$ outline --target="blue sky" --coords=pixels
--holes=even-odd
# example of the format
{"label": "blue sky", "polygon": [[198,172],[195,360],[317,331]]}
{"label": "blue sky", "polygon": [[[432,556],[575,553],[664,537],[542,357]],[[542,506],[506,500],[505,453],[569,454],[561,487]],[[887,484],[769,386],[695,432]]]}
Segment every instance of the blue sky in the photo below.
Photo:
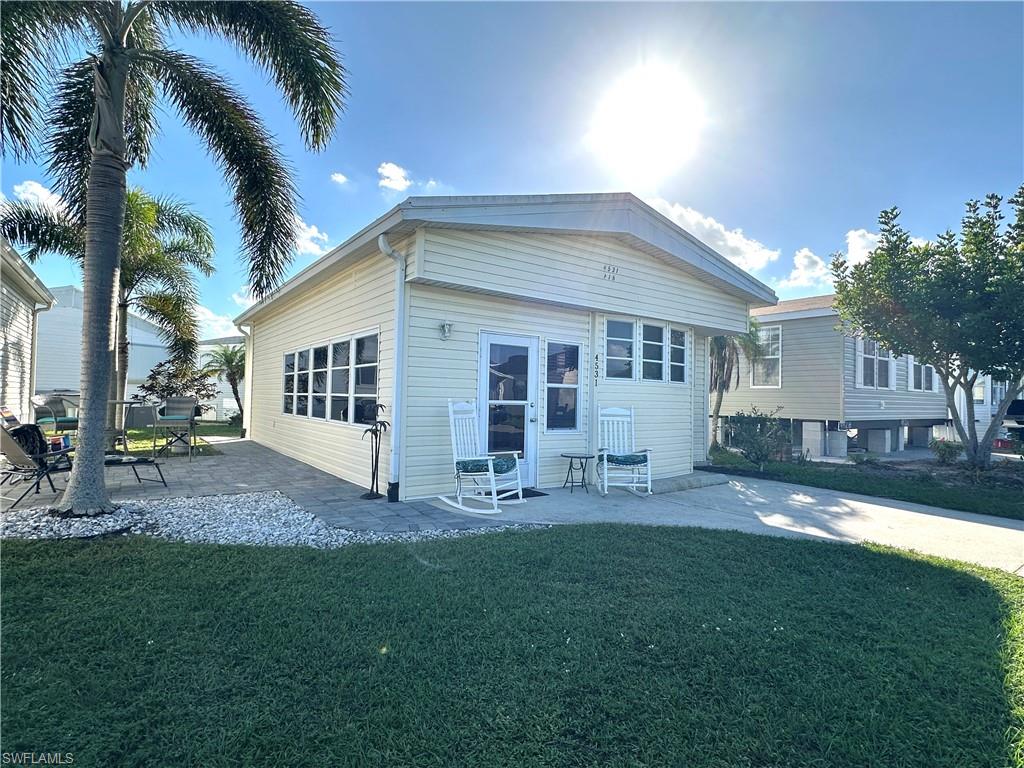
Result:
{"label": "blue sky", "polygon": [[[312,6],[336,35],[349,72],[351,95],[337,135],[326,152],[306,153],[288,112],[262,74],[227,46],[204,39],[182,39],[179,46],[204,57],[230,76],[264,116],[297,173],[304,233],[291,272],[299,270],[409,194],[484,194],[632,190],[772,286],[784,298],[825,292],[827,260],[837,250],[859,259],[870,248],[879,210],[897,204],[911,233],[927,238],[958,223],[966,199],[996,192],[1008,197],[1024,179],[1024,4],[806,4],[316,4]],[[239,238],[228,189],[202,148],[168,108],[151,168],[130,173],[130,183],[189,201],[216,228],[218,272],[202,284],[202,317],[209,334],[224,332],[245,304],[245,269],[238,257]],[[644,145],[652,172],[639,180],[594,148],[595,117],[608,93],[632,90],[616,82],[639,68],[639,73],[671,71],[698,96],[675,100],[669,91],[650,108],[664,129]],[[8,197],[39,195],[49,182],[39,167],[3,161],[2,192]],[[36,270],[49,286],[81,282],[74,267],[49,257]]]}

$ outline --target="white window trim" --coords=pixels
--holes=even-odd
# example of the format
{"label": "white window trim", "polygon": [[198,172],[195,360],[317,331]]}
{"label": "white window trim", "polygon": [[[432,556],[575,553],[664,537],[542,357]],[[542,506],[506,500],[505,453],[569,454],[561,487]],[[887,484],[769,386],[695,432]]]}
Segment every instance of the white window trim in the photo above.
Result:
{"label": "white window trim", "polygon": [[[864,337],[855,337],[855,388],[888,391],[893,391],[897,389],[896,380],[896,356],[889,350],[884,349],[879,342],[874,342],[876,350],[875,355],[864,355]],[[866,356],[874,361],[874,383],[870,385],[863,382],[863,362]],[[878,363],[880,359],[888,361],[888,384],[884,386],[878,386]],[[887,357],[880,357],[880,351],[887,351]],[[909,376],[912,380],[912,369],[908,369]]]}
{"label": "white window trim", "polygon": [[[584,416],[583,412],[583,387],[585,342],[551,338],[544,340],[544,363],[542,371],[544,415],[542,432],[545,434],[550,433],[554,435],[577,435],[583,433]],[[576,385],[560,384],[552,384],[548,382],[547,370],[548,348],[550,344],[560,344],[578,347],[578,380]],[[575,388],[577,392],[576,415],[576,428],[549,428],[547,420],[547,391],[549,387],[556,388]],[[624,379],[613,379],[613,381],[627,381]]]}
{"label": "white window trim", "polygon": [[[664,383],[668,381],[668,355],[670,326],[665,323],[651,320],[639,319],[637,323],[639,353],[639,378],[640,382],[659,383]],[[644,356],[644,343],[656,344],[659,342],[646,342],[643,332],[644,326],[648,326],[660,328],[662,332],[662,340],[660,344],[662,348],[661,360],[649,359]],[[643,368],[644,362],[661,363],[662,373],[661,378],[648,378],[644,376]]]}
{"label": "white window trim", "polygon": [[[913,355],[907,355],[907,383],[908,391],[919,392],[939,392],[938,375],[933,366],[929,364],[917,363]],[[919,388],[914,385],[914,369],[915,365],[920,365],[922,369],[922,386]],[[930,389],[924,388],[925,372],[926,368],[932,368],[932,385]]]}
{"label": "white window trim", "polygon": [[[691,362],[693,358],[693,333],[691,328],[677,325],[668,325],[668,337],[666,345],[666,381],[673,386],[682,387],[689,387],[691,383]],[[671,344],[671,334],[673,330],[684,333],[684,357],[683,368],[684,378],[683,382],[673,381],[671,377],[671,368],[673,364],[671,360],[671,350],[679,345]]]}
{"label": "white window trim", "polygon": [[754,363],[750,364],[750,389],[782,389],[782,369],[783,347],[783,334],[781,325],[764,325],[759,327],[759,331],[778,330],[778,356],[762,356],[772,359],[778,358],[779,364],[778,368],[779,374],[779,383],[775,385],[766,384],[758,385],[754,385]]}
{"label": "white window trim", "polygon": [[[288,349],[281,354],[282,368],[278,379],[283,383],[279,404],[282,408],[277,415],[284,418],[302,420],[306,422],[331,424],[344,428],[366,429],[369,424],[354,421],[354,400],[360,397],[366,398],[372,397],[368,393],[355,393],[355,369],[356,339],[377,335],[377,360],[375,364],[377,371],[375,390],[372,396],[374,400],[380,403],[380,370],[382,362],[380,325],[321,340],[302,346]],[[309,352],[309,367],[306,372],[312,377],[313,369],[313,349],[327,346],[327,373],[325,413],[324,418],[308,415],[314,395],[310,390],[304,394],[310,399],[306,414],[286,413],[283,409],[283,398],[290,393],[283,392],[284,360],[289,354],[295,355],[296,370],[292,375],[297,376],[297,354],[303,351]],[[333,371],[332,344],[349,341],[349,391],[345,396],[349,398],[349,420],[344,421],[330,419],[330,405],[332,396],[341,396],[331,394]],[[299,396],[299,392],[291,392],[293,398]],[[357,367],[368,367],[372,364],[362,364]]]}
{"label": "white window trim", "polygon": [[[602,377],[604,381],[611,383],[639,382],[638,350],[638,339],[640,323],[639,318],[611,315],[605,315],[603,319],[603,330],[602,337],[603,341],[602,358]],[[633,327],[632,338],[633,349],[632,364],[632,378],[616,377],[609,377],[607,372],[608,368],[607,364],[609,357],[607,353],[609,338],[618,338],[608,336],[608,322],[618,322],[631,323]],[[627,359],[616,357],[612,359]]]}

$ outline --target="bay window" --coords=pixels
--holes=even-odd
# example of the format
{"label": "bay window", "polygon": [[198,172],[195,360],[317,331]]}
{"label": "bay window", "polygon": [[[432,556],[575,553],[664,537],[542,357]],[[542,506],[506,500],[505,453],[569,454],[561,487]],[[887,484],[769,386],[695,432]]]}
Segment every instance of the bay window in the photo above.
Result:
{"label": "bay window", "polygon": [[342,339],[285,354],[283,369],[283,413],[303,417],[352,424],[369,424],[376,420],[377,410],[378,353],[379,334],[371,333]]}
{"label": "bay window", "polygon": [[646,381],[664,381],[665,331],[664,326],[642,323],[642,357],[641,378]]}
{"label": "bay window", "polygon": [[614,320],[610,319],[606,321],[606,348],[605,371],[606,378],[634,380],[634,370],[635,324],[631,321]]}

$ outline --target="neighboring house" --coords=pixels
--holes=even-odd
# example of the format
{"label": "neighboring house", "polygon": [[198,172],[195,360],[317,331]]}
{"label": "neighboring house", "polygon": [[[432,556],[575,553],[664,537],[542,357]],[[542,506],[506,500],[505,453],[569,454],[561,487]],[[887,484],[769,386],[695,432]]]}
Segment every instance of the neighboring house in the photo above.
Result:
{"label": "neighboring house", "polygon": [[[38,351],[35,392],[40,393],[62,390],[77,392],[80,386],[81,370],[81,347],[84,293],[77,286],[64,286],[52,289],[56,302],[51,311],[40,317],[38,333]],[[158,326],[133,314],[128,315],[129,360],[126,396],[131,397],[155,365],[169,357]]]}
{"label": "neighboring house", "polygon": [[53,307],[54,297],[27,264],[7,241],[0,237],[0,328],[2,332],[2,347],[0,357],[0,404],[8,407],[20,421],[29,422],[33,420],[30,398],[35,392],[35,366],[37,346],[36,341],[40,314]]}
{"label": "neighboring house", "polygon": [[379,403],[392,427],[384,436],[380,478],[397,484],[400,498],[428,497],[454,490],[448,399],[475,399],[481,404],[480,443],[488,450],[518,450],[522,455],[525,486],[561,486],[567,469],[563,451],[597,451],[597,406],[634,406],[637,447],[651,449],[655,480],[688,473],[707,455],[707,336],[744,330],[750,308],[775,303],[775,294],[767,287],[630,194],[409,198],[306,269],[235,320],[247,335],[246,427],[253,440],[363,486],[369,484],[369,442],[362,436]]}
{"label": "neighboring house", "polygon": [[[226,380],[221,381],[214,375],[208,378],[218,387],[219,393],[217,397],[211,400],[202,401],[201,405],[205,405],[201,419],[208,421],[225,421],[231,416],[238,413],[238,407],[230,387]],[[198,355],[199,364],[201,368],[207,365],[210,354],[216,347],[244,345],[246,339],[241,335],[207,339],[199,342]],[[239,390],[244,402],[245,396],[244,392],[245,384],[244,379],[240,385]]]}
{"label": "neighboring house", "polygon": [[[980,376],[973,389],[973,401],[976,432],[980,439],[989,427],[1001,401],[1005,397],[1008,387],[1005,382],[995,381],[988,375]],[[935,429],[935,436],[957,442],[961,439],[952,423],[952,413],[947,413],[948,419],[946,424]],[[957,389],[954,396],[957,410],[964,424],[967,416],[966,395],[961,389]],[[997,438],[1004,438],[1009,436],[1008,424],[1017,421],[1008,419],[1003,421],[996,435]],[[1011,408],[1008,415],[1019,412],[1021,408]],[[1020,403],[1019,399],[1013,403]]]}
{"label": "neighboring house", "polygon": [[947,411],[943,388],[931,366],[916,363],[912,357],[895,357],[873,341],[845,335],[838,330],[839,318],[833,307],[833,294],[779,302],[776,306],[752,310],[751,316],[758,321],[765,354],[753,369],[745,359],[740,366],[740,386],[725,394],[721,414],[727,416],[754,406],[765,412],[781,408],[778,417],[793,420],[794,447],[814,458],[824,455],[847,456],[847,430],[857,430],[858,446],[879,454],[902,450],[907,446],[926,447],[934,426],[945,424]]}

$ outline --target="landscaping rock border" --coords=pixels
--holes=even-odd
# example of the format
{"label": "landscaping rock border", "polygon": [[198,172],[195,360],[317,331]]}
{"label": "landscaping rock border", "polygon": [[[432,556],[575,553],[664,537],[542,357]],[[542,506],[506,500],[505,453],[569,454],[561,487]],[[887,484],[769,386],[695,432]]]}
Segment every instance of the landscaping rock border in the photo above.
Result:
{"label": "landscaping rock border", "polygon": [[321,549],[331,549],[355,544],[446,539],[510,530],[528,529],[547,526],[514,524],[455,530],[440,529],[395,533],[360,531],[332,527],[300,507],[279,491],[243,494],[169,498],[124,502],[112,513],[94,517],[65,517],[43,507],[10,510],[0,515],[0,539],[79,539],[112,536],[142,535],[181,542],[267,546],[306,546]]}

